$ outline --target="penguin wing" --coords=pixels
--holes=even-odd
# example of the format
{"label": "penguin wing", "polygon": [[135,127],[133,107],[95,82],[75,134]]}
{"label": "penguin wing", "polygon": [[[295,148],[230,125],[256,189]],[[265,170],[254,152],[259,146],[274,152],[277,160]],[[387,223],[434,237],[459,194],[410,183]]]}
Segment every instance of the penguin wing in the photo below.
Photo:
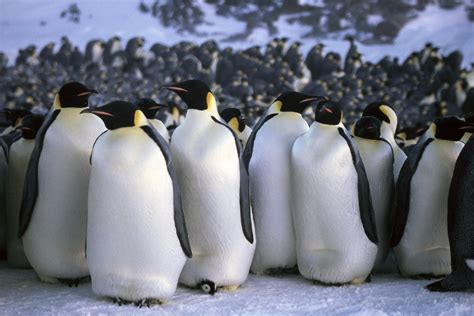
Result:
{"label": "penguin wing", "polygon": [[13,143],[14,143],[20,139],[21,139],[22,135],[22,133],[18,131],[14,131],[2,137],[7,147],[8,151]]}
{"label": "penguin wing", "polygon": [[407,221],[409,209],[410,194],[411,186],[411,181],[424,152],[426,148],[434,139],[432,138],[428,138],[424,142],[418,143],[414,146],[410,154],[404,163],[401,169],[396,185],[394,201],[394,210],[395,216],[392,233],[390,244],[391,248],[397,246],[403,235]]}
{"label": "penguin wing", "polygon": [[359,206],[360,216],[364,229],[366,235],[372,243],[378,244],[378,240],[376,228],[374,212],[370,192],[369,184],[365,168],[356,145],[345,128],[338,128],[339,133],[345,140],[351,152],[353,163],[357,173],[358,179],[358,190]]}
{"label": "penguin wing", "polygon": [[25,181],[20,211],[19,228],[19,232],[18,237],[21,238],[27,229],[34,209],[38,193],[38,169],[39,161],[43,146],[46,133],[48,129],[55,120],[59,114],[61,110],[51,110],[36,135],[35,142],[35,146],[32,152],[28,166]]}
{"label": "penguin wing", "polygon": [[223,123],[213,116],[212,117],[213,121],[229,130],[234,138],[237,149],[238,159],[239,157],[240,181],[240,207],[241,223],[244,235],[249,242],[253,243],[254,238],[253,235],[251,213],[250,206],[250,202],[249,179],[247,170],[245,167],[244,162],[242,156],[242,146],[240,141],[234,131],[227,125]]}
{"label": "penguin wing", "polygon": [[255,139],[257,134],[259,130],[264,124],[277,115],[278,115],[278,113],[274,113],[266,116],[260,119],[253,130],[252,131],[251,135],[250,135],[243,153],[243,158],[246,169],[248,173],[249,168],[249,164],[252,156]]}
{"label": "penguin wing", "polygon": [[4,155],[8,160],[8,155],[9,149],[7,145],[3,139],[3,137],[0,137],[0,146],[4,153]]}
{"label": "penguin wing", "polygon": [[188,258],[192,258],[192,252],[188,236],[182,204],[180,189],[178,183],[176,172],[172,163],[172,158],[170,150],[168,145],[162,136],[151,126],[146,125],[141,127],[146,134],[157,144],[161,151],[165,159],[167,165],[167,169],[170,176],[172,180],[173,188],[174,212],[174,216],[175,226],[178,238],[183,251]]}

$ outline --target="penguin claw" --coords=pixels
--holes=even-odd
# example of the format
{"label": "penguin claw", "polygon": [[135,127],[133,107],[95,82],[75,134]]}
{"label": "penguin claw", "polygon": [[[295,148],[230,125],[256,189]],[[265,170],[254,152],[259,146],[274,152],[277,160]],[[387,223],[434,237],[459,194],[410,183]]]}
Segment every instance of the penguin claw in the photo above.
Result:
{"label": "penguin claw", "polygon": [[430,284],[426,286],[425,285],[425,290],[426,289],[432,292],[445,292],[449,291],[442,285],[442,281],[441,280]]}

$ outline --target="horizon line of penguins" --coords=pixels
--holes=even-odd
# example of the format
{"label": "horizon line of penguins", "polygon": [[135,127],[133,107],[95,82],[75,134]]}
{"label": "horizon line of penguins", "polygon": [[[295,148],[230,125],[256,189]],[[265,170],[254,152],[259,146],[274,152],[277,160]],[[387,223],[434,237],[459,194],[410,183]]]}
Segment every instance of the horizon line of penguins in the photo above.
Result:
{"label": "horizon line of penguins", "polygon": [[[114,101],[98,107],[88,107],[89,97],[97,91],[77,82],[66,83],[59,91],[46,117],[21,110],[3,110],[13,125],[2,131],[0,168],[2,207],[6,205],[6,223],[1,223],[0,232],[6,232],[7,260],[10,267],[33,268],[41,281],[77,285],[90,277],[94,294],[112,299],[120,305],[134,303],[139,307],[169,301],[179,284],[213,294],[218,290],[233,291],[245,282],[249,273],[260,274],[296,272],[319,285],[360,284],[370,280],[371,273],[380,272],[395,261],[401,276],[415,278],[445,278],[428,286],[431,291],[474,291],[474,147],[474,114],[461,119],[453,116],[437,118],[425,131],[419,131],[417,143],[401,149],[396,140],[397,116],[392,107],[383,102],[370,103],[356,123],[348,130],[342,122],[343,116],[340,104],[325,97],[291,91],[280,94],[252,128],[246,125],[238,109],[226,109],[220,113],[213,92],[201,80],[188,80],[165,87],[181,98],[188,108],[186,116],[179,121],[170,134],[164,121],[156,119],[157,111],[167,106],[142,98],[136,102]],[[309,127],[302,115],[309,108],[314,111],[315,120]]]}

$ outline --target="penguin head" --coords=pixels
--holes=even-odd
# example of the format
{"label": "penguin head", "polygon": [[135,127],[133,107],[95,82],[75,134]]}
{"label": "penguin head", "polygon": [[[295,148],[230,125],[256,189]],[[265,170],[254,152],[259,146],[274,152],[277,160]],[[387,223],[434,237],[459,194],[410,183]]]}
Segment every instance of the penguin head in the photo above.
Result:
{"label": "penguin head", "polygon": [[466,122],[470,124],[474,124],[474,112],[472,112],[467,114],[466,114],[464,118]]}
{"label": "penguin head", "polygon": [[32,113],[31,112],[25,109],[3,109],[2,111],[7,121],[9,122],[10,126],[16,127],[20,126],[21,123],[23,118],[28,115]]}
{"label": "penguin head", "polygon": [[199,80],[189,80],[166,86],[164,87],[171,91],[176,93],[186,104],[188,109],[201,110],[199,111],[209,110],[217,107],[216,101],[214,96],[210,89],[203,81]]}
{"label": "penguin head", "polygon": [[337,103],[329,100],[325,100],[317,104],[315,111],[315,120],[319,123],[329,125],[337,125],[341,123],[342,119],[342,113],[340,105]]}
{"label": "penguin head", "polygon": [[114,101],[104,105],[100,107],[84,109],[81,113],[89,113],[93,114],[97,116],[103,121],[105,125],[108,130],[115,130],[120,128],[129,127],[148,125],[146,115],[136,107],[132,103],[124,101]]}
{"label": "penguin head", "polygon": [[294,91],[285,92],[278,96],[273,102],[271,107],[280,112],[294,112],[302,114],[305,109],[313,102],[317,101],[326,100],[326,98],[321,96],[312,96],[301,93]]}
{"label": "penguin head", "polygon": [[469,124],[455,116],[448,116],[439,118],[434,121],[431,127],[434,133],[434,137],[437,139],[454,141],[458,141],[462,138],[464,134],[471,124]]}
{"label": "penguin head", "polygon": [[232,129],[237,133],[242,132],[245,128],[245,123],[244,121],[241,117],[241,112],[239,109],[235,108],[229,108],[222,110],[220,113],[221,118],[225,120]]}
{"label": "penguin head", "polygon": [[395,134],[397,126],[398,123],[397,116],[394,110],[391,106],[386,103],[382,102],[374,102],[367,105],[363,112],[361,116],[372,116],[378,118],[381,122],[385,122],[390,126]]}
{"label": "penguin head", "polygon": [[31,114],[26,116],[25,116],[22,121],[21,126],[22,137],[26,139],[33,139],[35,138],[38,131],[42,125],[44,121],[44,116],[35,114]]}
{"label": "penguin head", "polygon": [[166,108],[166,106],[161,104],[156,103],[154,100],[147,98],[141,98],[134,103],[134,106],[138,108],[139,110],[143,112],[148,119],[155,119],[157,113],[160,109],[165,108]]}
{"label": "penguin head", "polygon": [[359,119],[356,123],[354,127],[354,135],[361,138],[370,139],[376,140],[380,138],[380,132],[381,122],[378,118],[371,116],[364,116]]}
{"label": "penguin head", "polygon": [[83,108],[88,106],[88,100],[91,94],[98,94],[97,90],[91,89],[80,83],[76,82],[70,82],[61,87],[55,98],[53,106],[58,109],[63,108]]}

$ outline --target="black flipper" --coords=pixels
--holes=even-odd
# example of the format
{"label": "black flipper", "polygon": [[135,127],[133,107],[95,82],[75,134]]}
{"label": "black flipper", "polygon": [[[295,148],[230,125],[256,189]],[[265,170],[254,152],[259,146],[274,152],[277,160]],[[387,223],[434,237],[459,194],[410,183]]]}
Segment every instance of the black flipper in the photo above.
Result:
{"label": "black flipper", "polygon": [[253,244],[254,236],[253,238],[252,222],[250,206],[250,200],[249,179],[247,170],[245,167],[242,156],[242,146],[240,141],[234,131],[227,125],[220,121],[216,118],[212,117],[213,121],[223,126],[229,130],[233,136],[236,144],[239,161],[240,177],[240,207],[241,223],[244,235],[249,242]]}
{"label": "black flipper", "polygon": [[141,127],[148,136],[157,144],[161,151],[165,159],[167,165],[167,169],[170,176],[172,180],[173,186],[174,214],[175,227],[179,241],[183,251],[188,258],[192,258],[192,252],[190,244],[186,227],[185,219],[182,207],[182,203],[180,190],[176,174],[174,167],[172,163],[172,158],[169,146],[162,136],[151,126],[146,125]]}
{"label": "black flipper", "polygon": [[107,130],[106,130],[100,134],[96,139],[93,144],[89,159],[90,164],[92,164],[92,156],[94,149],[95,146],[99,138],[107,132],[109,131]]}
{"label": "black flipper", "polygon": [[11,145],[23,137],[21,132],[17,130],[18,131],[14,131],[6,135],[2,136],[3,140],[5,143],[7,147],[7,153],[9,153],[9,148],[10,150]]}
{"label": "black flipper", "polygon": [[44,138],[48,129],[55,120],[61,111],[57,109],[49,112],[43,124],[36,134],[35,142],[35,146],[32,152],[27,170],[24,187],[21,207],[20,212],[19,232],[18,237],[21,238],[27,229],[33,213],[38,193],[38,168],[40,156],[43,148]]}
{"label": "black flipper", "polygon": [[418,143],[414,146],[410,154],[403,164],[397,181],[394,200],[395,202],[395,217],[390,244],[392,248],[398,245],[403,235],[408,216],[411,185],[411,181],[424,152],[426,148],[434,139],[433,138],[429,138],[423,142]]}
{"label": "black flipper", "polygon": [[251,135],[250,135],[243,153],[243,159],[245,167],[248,174],[249,168],[249,164],[252,156],[255,139],[257,134],[259,130],[264,124],[277,115],[278,115],[278,113],[274,113],[266,116],[260,119],[259,121],[252,131]]}
{"label": "black flipper", "polygon": [[338,129],[339,133],[345,140],[350,150],[355,168],[358,176],[358,194],[359,202],[360,216],[364,229],[366,235],[372,243],[378,244],[378,240],[376,228],[374,212],[370,192],[370,188],[365,168],[358,149],[348,132],[343,128],[339,127]]}
{"label": "black flipper", "polygon": [[4,138],[0,137],[0,147],[1,149],[4,153],[5,158],[8,159],[8,157],[9,149],[7,145],[3,139]]}

